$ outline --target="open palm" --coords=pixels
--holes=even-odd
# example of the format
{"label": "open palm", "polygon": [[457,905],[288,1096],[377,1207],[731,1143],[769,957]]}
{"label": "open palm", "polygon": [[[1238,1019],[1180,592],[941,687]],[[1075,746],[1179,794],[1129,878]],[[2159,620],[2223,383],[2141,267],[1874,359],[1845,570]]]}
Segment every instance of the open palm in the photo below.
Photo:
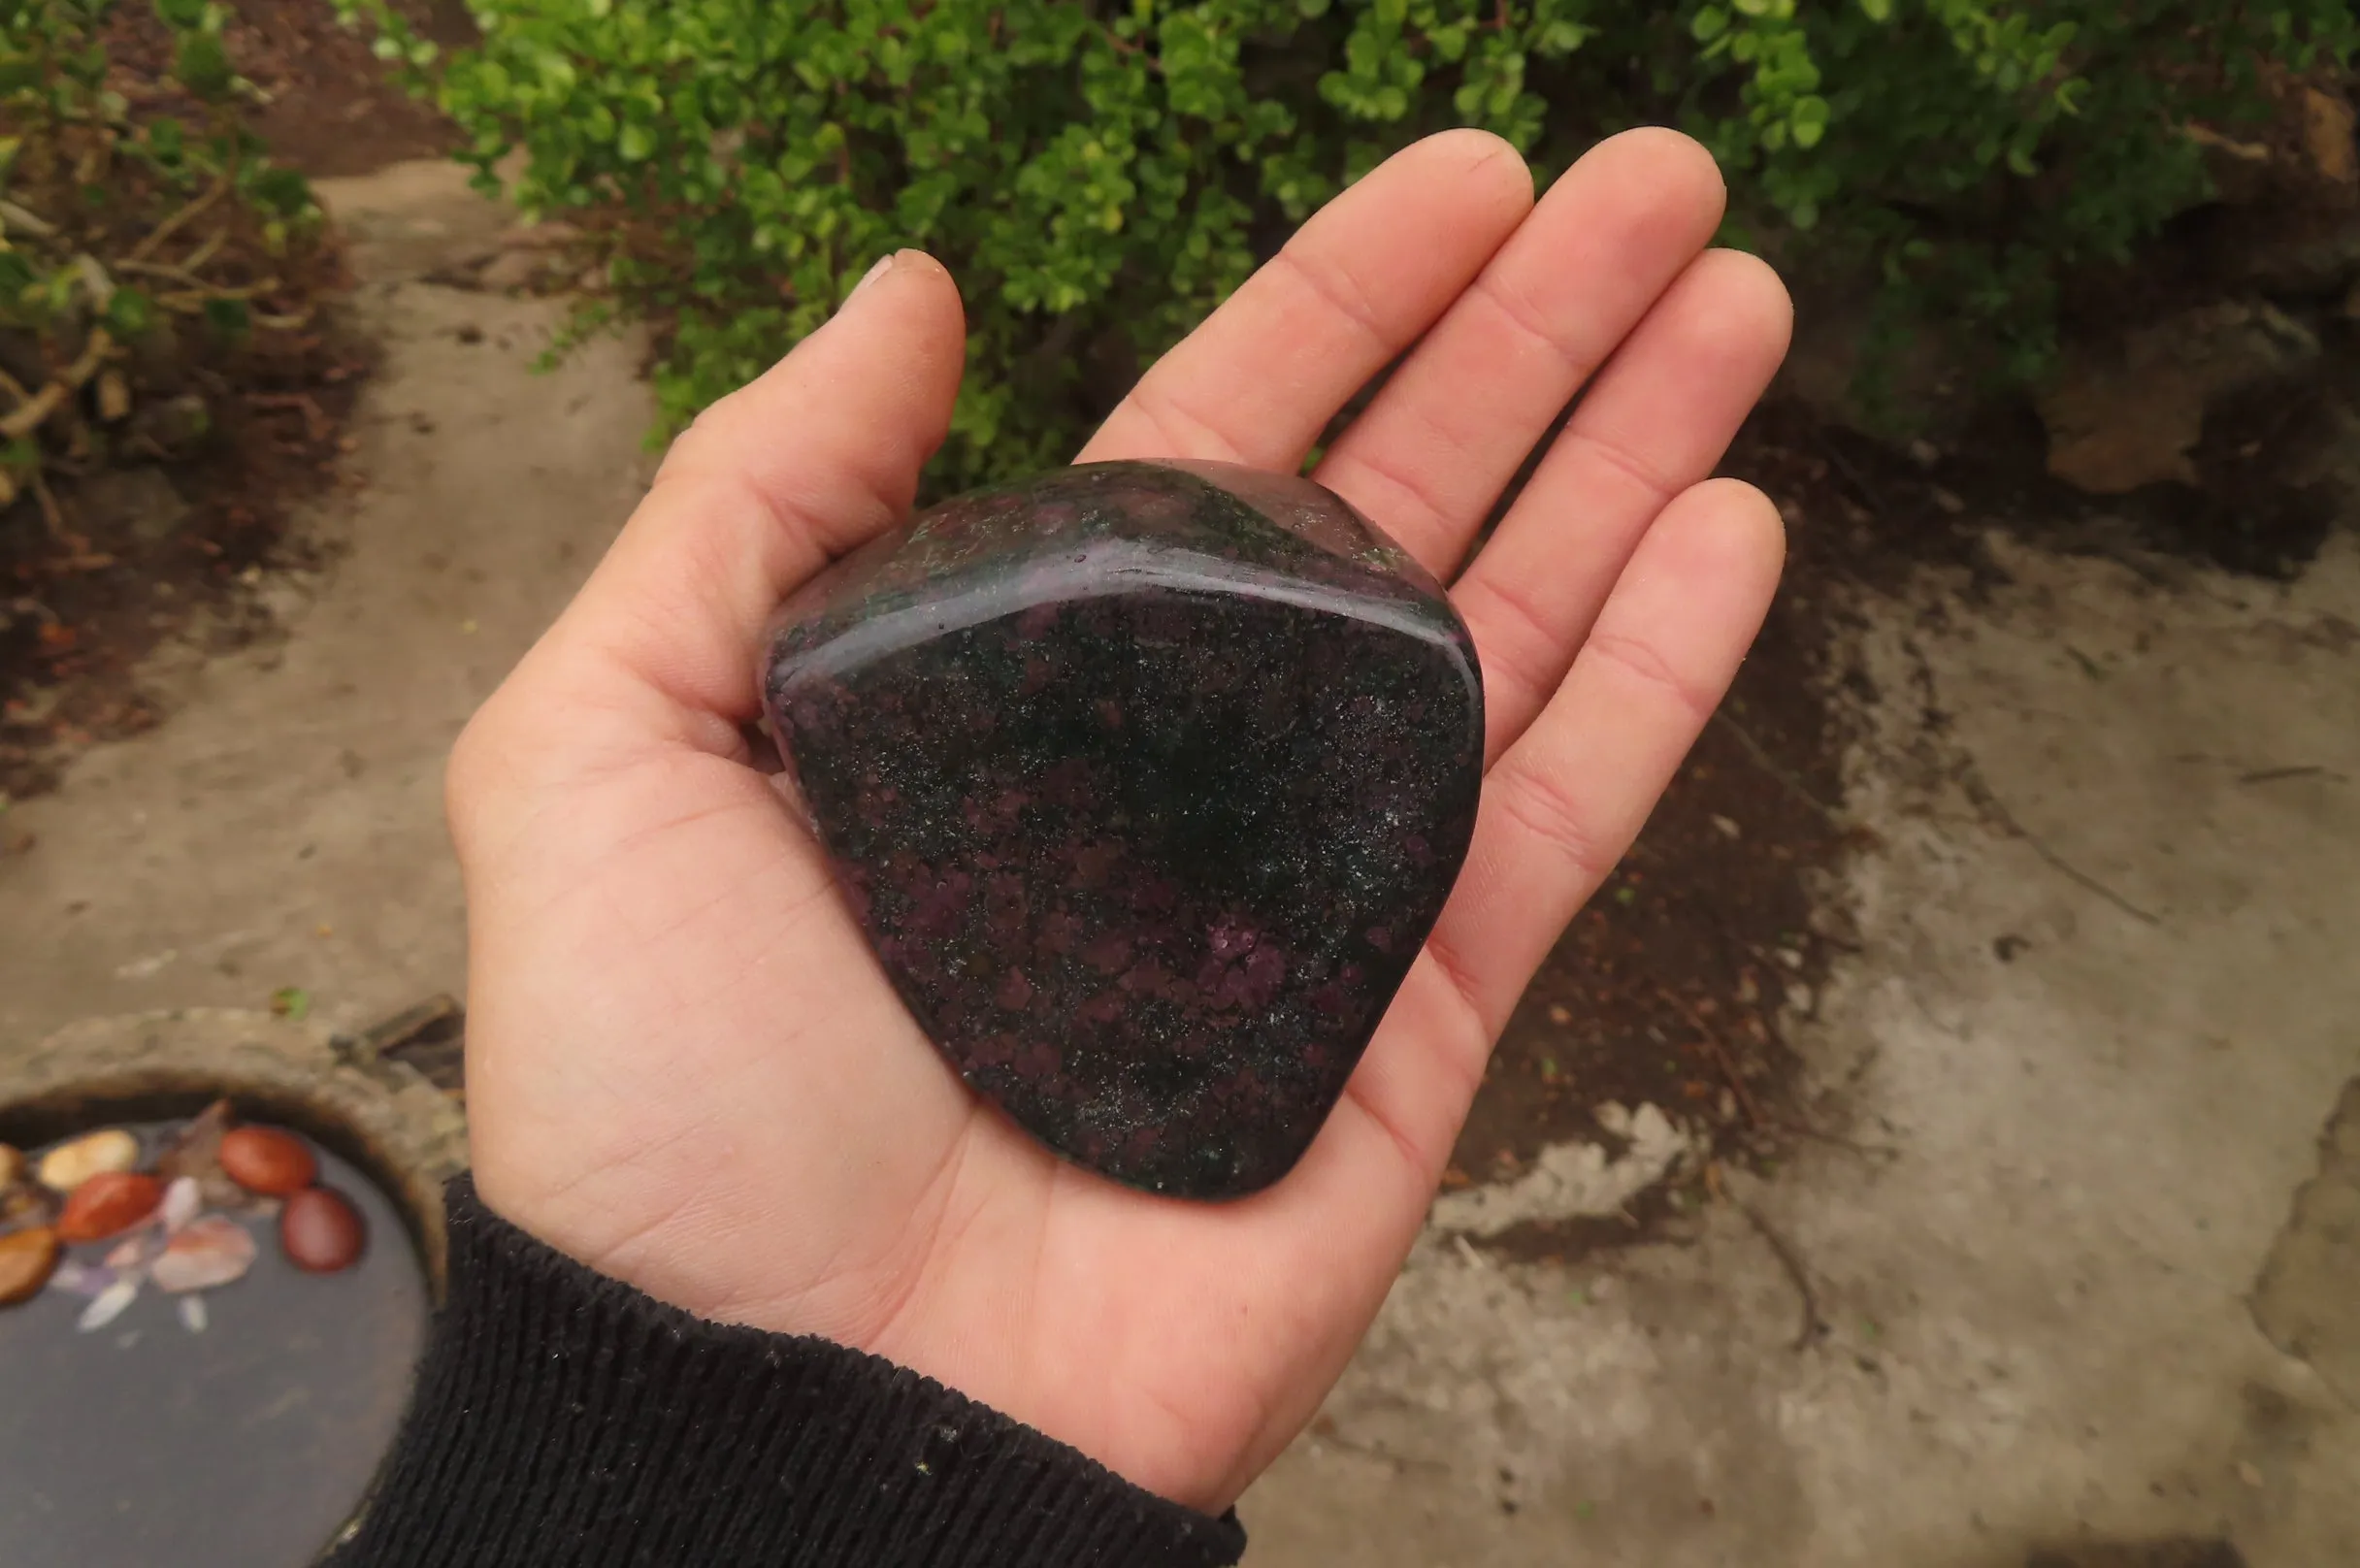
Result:
{"label": "open palm", "polygon": [[[1789,307],[1761,263],[1705,247],[1722,211],[1719,175],[1697,146],[1667,132],[1632,132],[1593,150],[1536,206],[1524,164],[1496,138],[1458,131],[1421,142],[1351,188],[1145,377],[1081,456],[1210,458],[1294,471],[1340,407],[1405,349],[1415,348],[1316,473],[1449,583],[1484,664],[1489,725],[1483,803],[1466,870],[1335,1113],[1293,1174],[1247,1200],[1203,1206],[1129,1192],[1058,1160],[971,1095],[913,1025],[836,895],[824,858],[746,746],[763,622],[801,580],[905,514],[921,464],[944,434],[965,352],[957,289],[938,264],[906,251],[772,372],[713,409],[674,446],[649,494],[581,595],[472,723],[452,762],[448,800],[472,910],[470,1091],[477,1188],[491,1207],[591,1266],[705,1317],[829,1337],[915,1368],[1075,1446],[1138,1484],[1209,1512],[1225,1508],[1314,1412],[1371,1319],[1417,1231],[1499,1029],[1531,971],[1640,827],[1759,627],[1782,559],[1777,513],[1749,486],[1705,478],[1785,351]],[[1585,397],[1494,536],[1470,557],[1480,523],[1571,397]]]}

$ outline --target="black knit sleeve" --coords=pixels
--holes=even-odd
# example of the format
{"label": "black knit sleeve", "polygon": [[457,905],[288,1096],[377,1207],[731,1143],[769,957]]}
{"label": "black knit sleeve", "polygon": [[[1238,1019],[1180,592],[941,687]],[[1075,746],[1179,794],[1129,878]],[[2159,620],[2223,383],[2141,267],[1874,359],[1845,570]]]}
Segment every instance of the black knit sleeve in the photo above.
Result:
{"label": "black knit sleeve", "polygon": [[328,1559],[331,1568],[679,1568],[891,1564],[944,1568],[1100,1564],[1152,1568],[1234,1564],[1245,1543],[1234,1514],[1217,1520],[1142,1490],[1062,1444],[910,1371],[827,1342],[708,1323],[587,1270],[490,1213],[463,1177],[449,1188],[449,1298],[437,1319],[405,1428],[361,1519]]}

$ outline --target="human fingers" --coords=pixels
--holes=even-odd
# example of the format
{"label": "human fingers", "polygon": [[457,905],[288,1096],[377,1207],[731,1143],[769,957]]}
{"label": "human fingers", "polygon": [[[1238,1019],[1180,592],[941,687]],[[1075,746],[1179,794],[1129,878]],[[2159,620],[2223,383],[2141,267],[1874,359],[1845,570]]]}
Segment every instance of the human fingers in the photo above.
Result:
{"label": "human fingers", "polygon": [[1528,979],[1574,913],[1627,848],[1735,674],[1769,606],[1783,560],[1783,527],[1773,504],[1753,486],[1725,478],[1694,486],[1674,500],[1652,525],[1616,582],[1570,670],[1534,722],[1488,772],[1468,859],[1427,946],[1474,1012],[1486,1050]]}
{"label": "human fingers", "polygon": [[1676,132],[1649,127],[1609,138],[1568,169],[1325,456],[1315,476],[1371,516],[1437,576],[1449,578],[1506,485],[1568,403],[1709,243],[1726,203],[1720,171],[1702,146]]}
{"label": "human fingers", "polygon": [[1452,595],[1477,644],[1485,678],[1488,759],[1496,760],[1551,700],[1643,536],[1668,502],[1710,474],[1780,365],[1789,338],[1792,312],[1785,288],[1768,265],[1739,252],[1711,250],[1691,263],[1600,373],[1501,524],[1453,586]]}
{"label": "human fingers", "polygon": [[1081,452],[1079,461],[1171,457],[1226,461],[1293,473],[1335,413],[1448,310],[1532,209],[1532,181],[1521,157],[1500,138],[1470,129],[1431,135],[1396,154],[1321,210],[1205,322],[1153,366]]}
{"label": "human fingers", "polygon": [[756,710],[753,662],[763,628],[781,601],[824,563],[901,519],[913,500],[920,469],[946,433],[964,361],[964,320],[956,286],[941,265],[920,251],[902,251],[857,289],[836,315],[762,376],[713,406],[673,444],[650,492],[552,635],[551,646],[570,656],[590,657],[634,675],[698,733],[731,733]]}

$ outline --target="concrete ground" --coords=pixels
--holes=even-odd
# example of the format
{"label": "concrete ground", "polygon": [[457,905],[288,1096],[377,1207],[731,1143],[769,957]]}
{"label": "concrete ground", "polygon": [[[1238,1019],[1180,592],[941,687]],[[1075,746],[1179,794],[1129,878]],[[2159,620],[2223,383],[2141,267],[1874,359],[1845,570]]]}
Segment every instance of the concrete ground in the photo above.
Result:
{"label": "concrete ground", "polygon": [[336,496],[319,531],[350,547],[322,574],[270,585],[285,637],[222,659],[185,650],[151,672],[171,720],[146,735],[85,754],[58,793],[16,806],[9,824],[37,837],[33,853],[0,860],[0,1041],[31,1040],[77,1017],[171,1005],[263,1006],[281,986],[308,990],[331,1026],[363,1026],[436,990],[459,990],[465,961],[458,880],[440,816],[442,761],[460,727],[574,592],[635,503],[651,468],[642,445],[653,416],[632,343],[602,340],[544,376],[530,362],[565,313],[562,304],[432,285],[423,275],[501,233],[508,215],[468,191],[459,169],[427,162],[320,187],[356,242],[364,327],[383,344],[384,364],[362,405],[350,469],[360,488]]}
{"label": "concrete ground", "polygon": [[[1626,1153],[1566,1148],[1513,1187],[1446,1198],[1364,1350],[1316,1425],[1241,1504],[1259,1564],[2017,1568],[2042,1562],[2327,1568],[2360,1563],[2360,534],[2346,529],[2290,588],[2192,572],[2169,588],[2110,563],[2005,550],[2016,583],[1975,607],[1935,576],[1874,607],[1856,656],[1879,691],[1851,765],[1852,812],[1876,836],[1825,901],[1858,947],[1792,1023],[1821,1128],[1771,1181],[1729,1177],[1691,1242],[1632,1248],[1559,1266],[1509,1262],[1472,1243],[1518,1215],[1606,1211],[1691,1155],[1676,1118],[1632,1106]],[[425,276],[506,222],[441,169],[408,165],[325,189],[362,244],[365,308],[388,353],[366,404],[344,557],[318,578],[279,586],[284,639],[227,659],[165,661],[166,724],[80,760],[59,791],[10,813],[38,847],[0,862],[0,1053],[80,1018],[168,1005],[257,1006],[279,986],[305,987],[329,1024],[360,1024],[464,979],[460,905],[439,816],[440,761],[460,725],[584,573],[644,483],[647,407],[629,343],[599,343],[546,377],[526,369],[560,308],[442,286]]]}
{"label": "concrete ground", "polygon": [[[2007,551],[2016,585],[1975,610],[1936,578],[1879,609],[1859,657],[1882,694],[1850,768],[1850,800],[1881,841],[1828,896],[1860,945],[1791,1029],[1826,1119],[1852,1143],[1807,1142],[1786,1169],[1711,1208],[1694,1245],[1636,1248],[1567,1268],[1502,1264],[1448,1228],[1483,1229],[1480,1204],[1449,1197],[1322,1421],[1244,1501],[1260,1564],[1494,1565],[2018,1568],[2051,1549],[2073,1563],[2234,1563],[2194,1544],[2225,1538],[2255,1568],[2336,1568],[2360,1562],[2360,534],[2348,531],[2288,590],[2199,572],[2167,592],[2114,564]],[[1590,1180],[1560,1184],[1564,1211],[1612,1208],[1618,1167],[1592,1156]],[[2176,1542],[2187,1552],[2104,1556],[2092,1544]],[[1661,1140],[1637,1139],[1623,1162],[1661,1162]],[[1905,631],[1947,603],[1947,627]],[[1948,735],[1928,735],[1925,708],[1949,715]],[[1798,1349],[1807,1310],[1826,1330]]]}

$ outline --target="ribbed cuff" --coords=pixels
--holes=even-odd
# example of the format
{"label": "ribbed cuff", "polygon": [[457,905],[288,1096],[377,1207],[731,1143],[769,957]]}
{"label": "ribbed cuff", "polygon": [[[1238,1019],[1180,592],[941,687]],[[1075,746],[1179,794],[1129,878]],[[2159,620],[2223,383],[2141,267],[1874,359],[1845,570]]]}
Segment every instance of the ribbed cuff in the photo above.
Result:
{"label": "ribbed cuff", "polygon": [[824,1341],[706,1323],[588,1270],[491,1214],[463,1176],[448,1189],[449,1299],[438,1317],[406,1425],[358,1527],[328,1559],[333,1568],[613,1568],[623,1565],[909,1565],[935,1568],[1103,1564],[1138,1568],[1221,1568],[1242,1555],[1245,1536],[1233,1514],[1217,1520],[1137,1488],[1070,1448],[900,1366]]}

